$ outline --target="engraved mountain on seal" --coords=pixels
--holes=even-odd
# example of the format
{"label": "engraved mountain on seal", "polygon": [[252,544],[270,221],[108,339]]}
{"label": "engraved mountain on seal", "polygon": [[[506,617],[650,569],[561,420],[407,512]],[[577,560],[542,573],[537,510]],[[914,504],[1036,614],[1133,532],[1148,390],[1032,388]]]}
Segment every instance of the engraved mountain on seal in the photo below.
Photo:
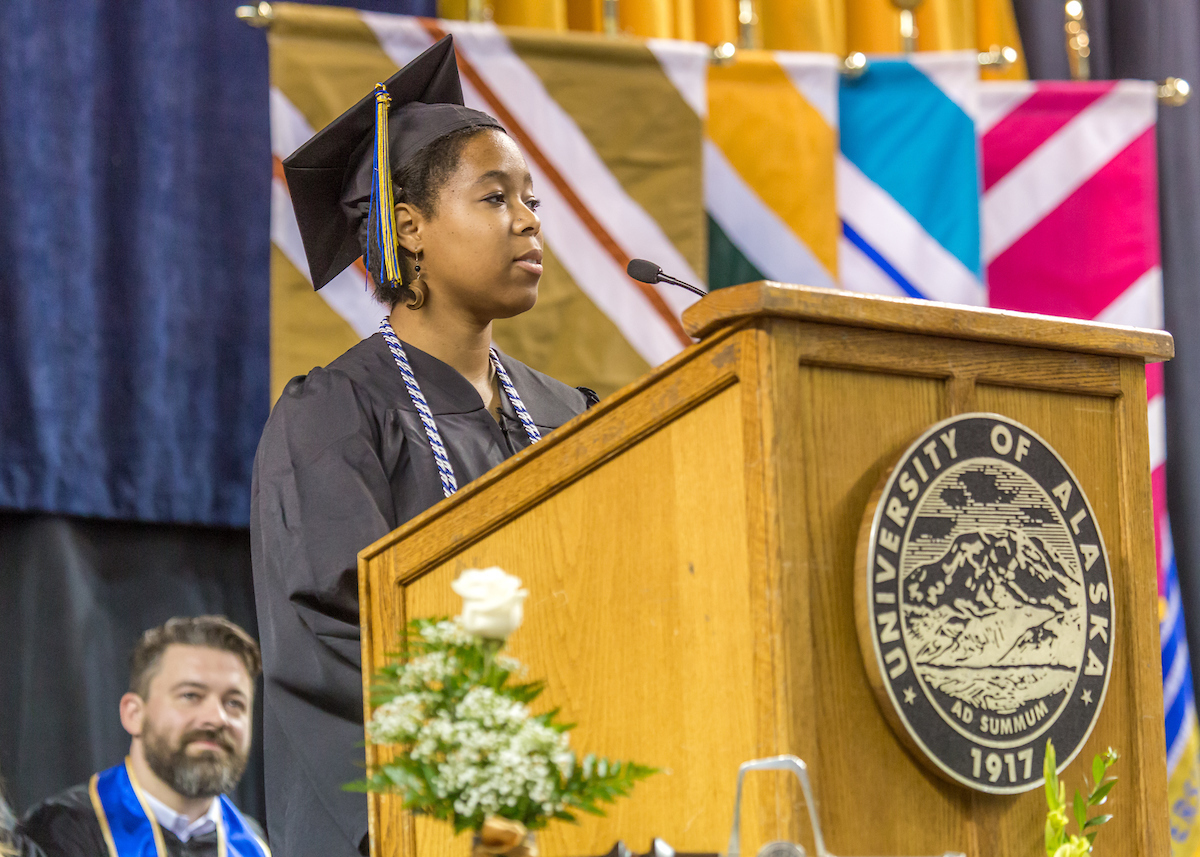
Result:
{"label": "engraved mountain on seal", "polygon": [[906,646],[914,666],[934,688],[971,705],[1004,714],[1013,712],[1032,701],[1070,688],[1084,646],[1084,589],[1083,582],[1043,539],[1014,527],[993,531],[972,531],[959,534],[939,559],[915,568],[904,577],[902,593]]}

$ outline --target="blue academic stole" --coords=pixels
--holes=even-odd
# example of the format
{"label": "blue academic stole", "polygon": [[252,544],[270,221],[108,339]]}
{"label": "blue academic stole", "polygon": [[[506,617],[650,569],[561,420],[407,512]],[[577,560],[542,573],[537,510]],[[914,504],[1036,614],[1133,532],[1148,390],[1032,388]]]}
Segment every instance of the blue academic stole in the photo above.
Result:
{"label": "blue academic stole", "polygon": [[[139,791],[127,756],[124,763],[93,775],[89,783],[89,793],[110,857],[168,857],[160,825]],[[218,857],[271,857],[269,849],[253,832],[227,797],[222,795],[217,798],[221,808],[221,822],[218,826]]]}

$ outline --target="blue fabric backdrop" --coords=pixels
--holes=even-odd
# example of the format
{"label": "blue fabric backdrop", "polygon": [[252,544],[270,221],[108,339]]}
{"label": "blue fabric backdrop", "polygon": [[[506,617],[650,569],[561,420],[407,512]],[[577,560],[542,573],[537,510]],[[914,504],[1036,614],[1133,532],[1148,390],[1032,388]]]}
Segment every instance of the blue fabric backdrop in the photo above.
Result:
{"label": "blue fabric backdrop", "polygon": [[[245,526],[253,455],[268,410],[269,188],[268,67],[265,35],[236,20],[233,0],[5,0],[0,3],[0,507],[135,520]],[[436,0],[353,3],[360,8],[432,14]]]}

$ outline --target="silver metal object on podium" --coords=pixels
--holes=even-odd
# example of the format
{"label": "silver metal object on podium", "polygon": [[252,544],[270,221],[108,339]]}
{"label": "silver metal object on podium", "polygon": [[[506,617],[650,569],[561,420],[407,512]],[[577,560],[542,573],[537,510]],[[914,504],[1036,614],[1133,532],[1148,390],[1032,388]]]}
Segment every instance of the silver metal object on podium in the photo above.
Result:
{"label": "silver metal object on podium", "polygon": [[801,844],[785,841],[772,841],[761,847],[757,853],[756,857],[807,857],[807,853]]}
{"label": "silver metal object on podium", "polygon": [[[727,850],[720,857],[741,857],[740,846],[740,812],[743,780],[746,773],[753,771],[791,771],[797,776],[808,813],[812,830],[816,857],[835,857],[826,848],[824,838],[816,810],[816,804],[805,763],[795,755],[782,755],[744,762],[739,768],[732,827]],[[777,849],[771,853],[776,857],[782,857],[780,846],[792,845],[801,857],[805,854],[804,849],[799,844],[774,842],[764,847]],[[945,852],[941,857],[966,857],[960,852]]]}

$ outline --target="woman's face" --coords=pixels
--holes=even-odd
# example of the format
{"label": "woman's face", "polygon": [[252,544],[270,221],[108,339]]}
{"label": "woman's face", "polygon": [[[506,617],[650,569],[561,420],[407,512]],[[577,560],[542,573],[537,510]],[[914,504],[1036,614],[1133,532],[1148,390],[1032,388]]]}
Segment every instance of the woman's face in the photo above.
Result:
{"label": "woman's face", "polygon": [[442,310],[462,311],[479,323],[514,316],[533,307],[542,270],[540,222],[528,167],[513,141],[503,132],[489,130],[472,137],[465,145],[457,168],[441,188],[434,214],[420,224],[421,278],[427,283],[430,303]]}

